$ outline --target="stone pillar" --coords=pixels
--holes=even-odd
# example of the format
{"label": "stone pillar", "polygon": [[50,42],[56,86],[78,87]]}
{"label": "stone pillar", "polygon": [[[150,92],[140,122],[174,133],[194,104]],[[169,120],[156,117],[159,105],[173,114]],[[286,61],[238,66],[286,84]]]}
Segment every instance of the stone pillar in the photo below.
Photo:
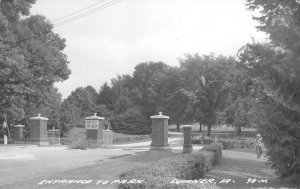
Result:
{"label": "stone pillar", "polygon": [[102,117],[97,116],[97,115],[95,112],[94,115],[89,117],[86,117],[85,119],[86,137],[87,141],[89,139],[95,140],[96,144],[97,142],[97,147],[102,147],[103,145],[103,138],[104,122],[104,118]]}
{"label": "stone pillar", "polygon": [[15,134],[14,132],[14,138],[17,140],[23,140],[24,138],[24,127],[26,126],[22,125],[16,125],[14,126],[14,130]]}
{"label": "stone pillar", "polygon": [[168,121],[169,117],[167,116],[162,115],[162,112],[159,112],[159,115],[151,116],[152,122],[152,138],[151,149],[167,149],[169,145],[168,142]]}
{"label": "stone pillar", "polygon": [[48,140],[47,129],[47,124],[48,118],[43,117],[39,116],[42,114],[38,114],[38,116],[36,117],[31,117],[30,120],[30,129],[31,127],[30,134],[30,143],[32,144],[43,145],[47,145],[49,144]]}
{"label": "stone pillar", "polygon": [[183,126],[184,137],[183,152],[184,153],[191,153],[193,151],[192,144],[191,134],[192,132],[192,127],[190,125],[187,125]]}
{"label": "stone pillar", "polygon": [[106,130],[104,130],[103,134],[103,138],[104,146],[107,147],[111,146],[113,143],[113,131],[112,131],[108,129]]}

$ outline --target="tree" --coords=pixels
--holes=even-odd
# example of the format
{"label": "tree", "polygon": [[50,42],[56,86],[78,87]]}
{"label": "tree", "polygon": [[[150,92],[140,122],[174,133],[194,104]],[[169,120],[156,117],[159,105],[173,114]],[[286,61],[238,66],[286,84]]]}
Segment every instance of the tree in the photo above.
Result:
{"label": "tree", "polygon": [[79,87],[74,90],[76,91],[72,91],[72,93],[68,96],[66,100],[70,103],[77,107],[81,110],[80,117],[83,118],[87,116],[89,116],[93,114],[94,107],[97,105],[96,102],[97,94],[96,90],[92,87],[90,86],[86,86],[88,87]]}
{"label": "tree", "polygon": [[196,97],[194,93],[193,92],[189,92],[183,89],[180,89],[168,98],[165,102],[164,107],[168,116],[170,116],[170,123],[175,123],[177,126],[177,131],[181,130],[179,129],[180,125],[184,123],[188,123],[193,121],[194,117],[194,109],[193,109],[196,102]]}
{"label": "tree", "polygon": [[255,86],[253,79],[247,71],[243,69],[243,66],[240,66],[238,62],[232,66],[232,70],[229,78],[229,86],[228,105],[225,110],[224,114],[224,118],[226,123],[233,126],[236,130],[238,135],[241,135],[242,128],[253,127],[252,119],[253,115],[253,112],[255,108],[255,98],[253,94]]}
{"label": "tree", "polygon": [[61,133],[62,135],[66,135],[71,128],[74,127],[78,126],[83,124],[83,121],[81,119],[81,109],[77,107],[73,104],[68,101],[69,100],[64,100],[61,105],[60,108],[60,123]]}
{"label": "tree", "polygon": [[229,58],[221,56],[216,57],[212,54],[208,56],[200,56],[196,53],[194,56],[187,54],[185,58],[180,60],[180,65],[182,72],[183,77],[186,83],[186,88],[193,90],[195,94],[197,99],[197,103],[195,105],[195,111],[198,112],[198,116],[195,116],[195,119],[200,121],[200,123],[207,125],[208,129],[208,136],[212,135],[211,134],[211,127],[217,123],[218,114],[226,107],[228,91],[228,74],[230,70],[230,65],[236,61],[230,57]]}
{"label": "tree", "polygon": [[61,113],[60,120],[62,129],[65,135],[69,130],[70,128],[75,127],[82,127],[86,124],[84,123],[85,117],[93,115],[96,112],[98,116],[102,116],[106,118],[106,119],[110,117],[110,112],[106,107],[105,105],[98,105],[97,102],[98,93],[96,91],[92,86],[88,86],[86,87],[79,87],[74,90],[63,102],[61,106]]}
{"label": "tree", "polygon": [[[65,41],[52,31],[53,27],[45,17],[37,15],[30,16],[29,10],[31,6],[35,2],[34,0],[14,1],[2,0],[0,3],[0,65],[0,112],[8,114],[9,122],[21,121],[27,113],[24,110],[31,109],[27,105],[38,107],[43,104],[48,100],[47,96],[51,96],[50,92],[54,89],[53,84],[56,82],[66,80],[71,72],[67,66],[68,63],[66,55],[62,52],[65,47]],[[36,115],[38,112],[34,112]]]}
{"label": "tree", "polygon": [[[148,63],[141,63],[136,66],[132,77],[128,75],[122,76],[118,76],[114,79],[112,79],[112,91],[113,115],[111,120],[113,129],[125,132],[124,128],[128,128],[129,133],[132,125],[136,133],[150,133],[151,129],[151,121],[150,116],[158,113],[156,112],[163,110],[162,106],[166,98],[170,97],[173,92],[177,90],[180,82],[180,77],[178,76],[179,70],[171,67],[161,62],[150,62]],[[138,125],[135,126],[131,121],[134,115],[140,118],[140,128],[138,129]]]}
{"label": "tree", "polygon": [[255,80],[256,84],[260,86],[256,93],[257,100],[260,105],[258,111],[262,114],[257,114],[256,119],[260,125],[259,130],[263,133],[264,139],[268,138],[270,144],[268,152],[269,158],[275,169],[281,177],[293,179],[295,181],[299,181],[300,173],[300,105],[300,32],[300,24],[299,20],[300,14],[300,6],[299,1],[294,0],[284,1],[277,0],[269,1],[247,0],[247,5],[250,10],[260,10],[261,15],[254,18],[260,23],[258,29],[268,34],[271,42],[262,44],[258,43],[247,44],[239,55],[241,61]]}
{"label": "tree", "polygon": [[99,93],[97,100],[97,104],[101,104],[106,106],[110,111],[113,110],[113,98],[112,93],[113,95],[112,89],[108,84],[106,81],[101,87]]}
{"label": "tree", "polygon": [[150,62],[148,63],[141,63],[136,66],[133,75],[132,80],[133,90],[131,90],[134,102],[142,107],[142,110],[148,119],[150,125],[150,116],[157,114],[156,110],[162,103],[162,98],[160,98],[159,93],[160,88],[159,84],[167,74],[170,67],[165,64],[161,62]]}
{"label": "tree", "polygon": [[148,123],[148,119],[142,112],[141,107],[137,106],[134,106],[127,109],[123,112],[119,114],[115,114],[112,116],[111,123],[112,129],[116,132],[124,133],[129,134],[150,134],[151,132],[151,128]]}

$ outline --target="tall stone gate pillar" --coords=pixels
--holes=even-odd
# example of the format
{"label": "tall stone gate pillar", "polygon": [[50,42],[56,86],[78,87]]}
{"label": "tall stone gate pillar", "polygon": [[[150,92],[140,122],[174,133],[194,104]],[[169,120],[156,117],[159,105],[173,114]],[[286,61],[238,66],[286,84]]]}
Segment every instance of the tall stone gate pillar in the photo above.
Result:
{"label": "tall stone gate pillar", "polygon": [[86,137],[87,141],[88,139],[92,139],[96,141],[98,147],[102,147],[103,145],[103,138],[104,122],[104,118],[102,117],[97,116],[97,113],[94,113],[94,115],[89,117],[86,117],[85,119]]}
{"label": "tall stone gate pillar", "polygon": [[24,127],[26,126],[22,125],[15,125],[14,127],[15,135],[14,136],[15,140],[23,140],[24,138]]}
{"label": "tall stone gate pillar", "polygon": [[47,129],[47,124],[48,118],[43,117],[39,116],[42,114],[40,114],[39,113],[37,117],[31,117],[30,120],[30,129],[31,127],[30,134],[30,143],[40,145],[47,145],[49,144],[48,140]]}
{"label": "tall stone gate pillar", "polygon": [[192,144],[192,137],[191,139],[192,127],[190,125],[186,125],[183,127],[184,135],[184,140],[183,149],[183,153],[191,153],[193,151]]}
{"label": "tall stone gate pillar", "polygon": [[151,116],[152,122],[152,138],[151,149],[167,149],[169,145],[168,142],[168,121],[169,117],[167,116],[162,115],[162,112],[159,112],[159,115]]}

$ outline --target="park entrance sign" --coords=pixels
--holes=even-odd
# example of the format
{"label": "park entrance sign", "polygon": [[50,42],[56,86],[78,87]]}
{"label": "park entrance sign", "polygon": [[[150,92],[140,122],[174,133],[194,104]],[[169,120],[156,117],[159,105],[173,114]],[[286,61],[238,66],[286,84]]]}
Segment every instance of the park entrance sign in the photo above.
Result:
{"label": "park entrance sign", "polygon": [[103,138],[104,122],[104,118],[102,117],[97,116],[97,115],[95,112],[94,115],[89,117],[86,117],[85,119],[86,137],[87,141],[89,139],[96,141],[98,147],[102,147],[103,143]]}

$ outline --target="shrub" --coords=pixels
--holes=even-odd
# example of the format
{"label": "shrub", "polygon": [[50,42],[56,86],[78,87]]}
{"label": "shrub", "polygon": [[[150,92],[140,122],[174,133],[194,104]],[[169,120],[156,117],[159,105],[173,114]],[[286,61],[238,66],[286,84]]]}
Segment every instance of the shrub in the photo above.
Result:
{"label": "shrub", "polygon": [[213,152],[214,154],[213,160],[212,164],[214,165],[220,162],[220,160],[222,156],[222,151],[223,147],[222,144],[218,143],[213,143],[210,145],[204,146],[202,150],[209,151]]}
{"label": "shrub", "polygon": [[222,143],[223,147],[223,149],[241,148],[254,149],[255,147],[255,140],[251,139],[253,140],[248,139],[240,140],[242,139],[236,140],[225,139],[221,139],[217,141],[219,142],[217,143]]}
{"label": "shrub", "polygon": [[223,149],[231,149],[235,147],[235,144],[236,142],[232,140],[225,140],[221,139],[223,140],[218,140],[218,143],[221,143],[223,145]]}
{"label": "shrub", "polygon": [[256,146],[255,141],[254,139],[250,140],[240,140],[240,142],[238,147],[240,148],[255,149]]}
{"label": "shrub", "polygon": [[190,154],[183,154],[179,156],[175,157],[166,158],[157,162],[143,166],[137,167],[130,170],[122,173],[119,178],[121,180],[128,180],[135,179],[144,180],[144,182],[137,184],[130,184],[126,183],[117,185],[119,189],[136,189],[141,188],[145,189],[156,188],[162,188],[166,189],[170,188],[175,189],[184,188],[188,189],[201,188],[209,188],[214,189],[219,187],[209,184],[193,184],[189,183],[175,184],[170,182],[174,179],[191,180],[203,178],[207,170],[211,169],[216,155],[214,154],[220,153],[218,149],[222,149],[222,146],[215,144],[205,150]]}
{"label": "shrub", "polygon": [[210,145],[212,143],[212,139],[192,139],[192,144],[199,144]]}
{"label": "shrub", "polygon": [[81,140],[74,140],[70,142],[69,147],[71,149],[77,149],[86,150],[88,148],[96,148],[97,146],[97,144],[95,140],[89,139],[88,140],[84,139],[79,139]]}
{"label": "shrub", "polygon": [[134,108],[130,108],[125,111],[125,112],[115,115],[113,115],[110,121],[111,123],[112,131],[126,134],[150,134],[151,132],[151,126],[149,126],[148,119],[139,108],[135,107]]}

